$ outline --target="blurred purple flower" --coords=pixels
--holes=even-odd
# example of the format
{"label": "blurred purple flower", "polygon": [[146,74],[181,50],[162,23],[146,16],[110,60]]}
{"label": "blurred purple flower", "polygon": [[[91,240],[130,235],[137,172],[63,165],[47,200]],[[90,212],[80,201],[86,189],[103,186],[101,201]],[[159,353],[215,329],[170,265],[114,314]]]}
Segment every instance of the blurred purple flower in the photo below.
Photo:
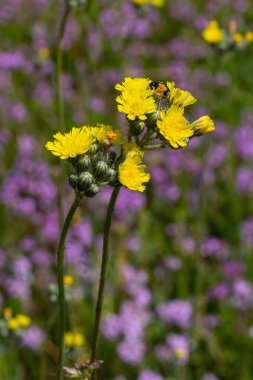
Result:
{"label": "blurred purple flower", "polygon": [[147,370],[143,370],[139,375],[137,380],[164,380],[164,376],[163,378],[161,375],[157,373],[146,369]]}
{"label": "blurred purple flower", "polygon": [[22,337],[22,345],[36,351],[40,349],[46,337],[45,338],[45,334],[39,327],[35,326],[31,326],[26,329],[24,334]]}
{"label": "blurred purple flower", "polygon": [[164,321],[170,325],[174,325],[185,329],[190,328],[193,311],[192,305],[191,305],[189,301],[181,300],[173,300],[165,304],[161,304],[157,306],[157,310],[158,314]]}

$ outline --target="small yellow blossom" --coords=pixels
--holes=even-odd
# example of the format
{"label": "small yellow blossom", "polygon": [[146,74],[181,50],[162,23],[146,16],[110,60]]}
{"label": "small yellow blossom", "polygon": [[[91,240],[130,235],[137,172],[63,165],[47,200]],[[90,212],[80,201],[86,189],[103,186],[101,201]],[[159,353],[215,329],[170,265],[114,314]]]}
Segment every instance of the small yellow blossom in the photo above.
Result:
{"label": "small yellow blossom", "polygon": [[50,54],[50,52],[48,48],[47,47],[43,47],[39,49],[38,54],[39,58],[44,59],[45,59],[49,58]]}
{"label": "small yellow blossom", "polygon": [[138,149],[129,150],[129,149],[126,145],[127,153],[126,158],[124,162],[119,165],[119,179],[120,183],[131,190],[143,192],[145,189],[145,185],[142,185],[150,180],[150,174],[145,172],[146,165],[140,165],[142,161],[144,156],[144,152]]}
{"label": "small yellow blossom", "polygon": [[195,131],[201,134],[205,134],[213,131],[214,129],[215,131],[215,126],[213,120],[207,115],[201,117],[192,123],[192,126]]}
{"label": "small yellow blossom", "polygon": [[103,143],[106,145],[117,145],[121,144],[122,140],[121,137],[121,133],[118,131],[113,130],[113,128],[111,126],[107,125],[98,124],[97,127],[92,128],[92,131],[93,135],[98,142]]}
{"label": "small yellow blossom", "polygon": [[187,146],[187,139],[193,135],[194,131],[192,125],[188,124],[184,116],[183,117],[184,110],[182,107],[171,106],[166,112],[162,111],[160,114],[161,120],[157,120],[157,126],[160,132],[165,138],[173,148],[178,148]]}
{"label": "small yellow blossom", "polygon": [[185,90],[181,90],[180,88],[176,88],[174,82],[167,82],[167,85],[170,91],[168,95],[168,99],[173,105],[185,107],[192,104],[196,102],[197,100],[191,93]]}
{"label": "small yellow blossom", "polygon": [[84,126],[80,128],[74,128],[69,132],[64,134],[64,135],[59,132],[54,135],[55,140],[52,142],[47,142],[46,147],[51,152],[56,156],[58,156],[62,159],[72,158],[85,153],[90,149],[90,147],[95,140],[90,127]]}
{"label": "small yellow blossom", "polygon": [[71,286],[73,283],[73,277],[69,275],[65,275],[64,278],[64,285],[67,286]]}
{"label": "small yellow blossom", "polygon": [[20,325],[17,319],[16,318],[12,318],[8,320],[7,325],[8,329],[13,330],[17,330],[20,326]]}
{"label": "small yellow blossom", "polygon": [[18,314],[15,319],[16,319],[19,325],[19,327],[28,327],[31,323],[31,318],[29,316],[22,314]]}
{"label": "small yellow blossom", "polygon": [[164,5],[164,0],[133,0],[134,3],[138,5],[151,4],[157,7],[160,7]]}
{"label": "small yellow blossom", "polygon": [[67,332],[66,334],[65,332],[64,341],[66,346],[69,347],[73,348],[74,347],[79,347],[83,346],[84,342],[84,338],[82,334],[78,333]]}
{"label": "small yellow blossom", "polygon": [[183,359],[187,357],[188,355],[187,351],[183,349],[176,349],[174,353],[176,358],[179,359]]}
{"label": "small yellow blossom", "polygon": [[156,109],[156,104],[154,98],[152,97],[153,91],[149,86],[150,82],[150,79],[142,78],[125,78],[124,83],[115,85],[115,89],[121,91],[122,94],[115,99],[119,103],[118,110],[126,114],[128,119],[133,121],[137,117],[141,120],[147,119],[146,114],[153,113]]}
{"label": "small yellow blossom", "polygon": [[244,38],[242,34],[240,33],[236,33],[233,35],[233,39],[235,43],[240,43],[242,42]]}
{"label": "small yellow blossom", "polygon": [[223,38],[223,33],[222,29],[219,28],[217,21],[213,20],[214,21],[210,21],[207,26],[206,29],[203,30],[202,35],[205,40],[209,43],[214,44],[220,43]]}
{"label": "small yellow blossom", "polygon": [[3,314],[4,318],[8,319],[11,318],[13,313],[12,308],[8,307],[5,307],[3,310]]}
{"label": "small yellow blossom", "polygon": [[253,42],[253,32],[249,31],[245,34],[245,39],[249,42]]}

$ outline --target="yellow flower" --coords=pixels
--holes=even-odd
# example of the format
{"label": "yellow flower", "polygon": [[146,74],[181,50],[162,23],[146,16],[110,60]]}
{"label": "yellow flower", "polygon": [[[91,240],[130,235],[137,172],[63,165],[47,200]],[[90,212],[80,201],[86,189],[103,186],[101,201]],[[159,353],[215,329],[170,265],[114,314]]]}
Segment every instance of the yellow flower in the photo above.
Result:
{"label": "yellow flower", "polygon": [[11,330],[17,330],[20,326],[18,320],[16,318],[12,318],[10,319],[9,319],[7,323],[7,327]]}
{"label": "yellow flower", "polygon": [[80,128],[73,128],[69,133],[65,133],[64,135],[59,132],[54,135],[55,140],[52,142],[47,142],[46,147],[51,152],[56,156],[58,156],[62,159],[66,159],[71,157],[75,157],[88,151],[91,145],[95,140],[90,127],[85,126]]}
{"label": "yellow flower", "polygon": [[202,34],[203,38],[209,43],[214,44],[220,43],[223,38],[223,33],[222,29],[219,28],[217,21],[213,20],[214,21],[210,21],[207,26],[206,29],[203,30]]}
{"label": "yellow flower", "polygon": [[4,318],[8,319],[11,318],[13,313],[12,312],[12,308],[8,307],[5,307],[3,310],[3,312]]}
{"label": "yellow flower", "polygon": [[185,107],[192,104],[196,102],[197,100],[191,93],[185,90],[181,90],[180,88],[176,88],[174,82],[167,82],[167,85],[170,91],[168,95],[168,100],[174,105]]}
{"label": "yellow flower", "polygon": [[79,347],[83,346],[84,342],[84,338],[82,334],[78,333],[66,332],[64,338],[65,345],[72,348],[75,347]]}
{"label": "yellow flower", "polygon": [[106,145],[117,145],[121,144],[122,140],[121,139],[121,133],[118,131],[113,130],[113,128],[112,127],[108,125],[98,124],[97,127],[92,128],[92,131],[93,135],[98,142],[103,143]]}
{"label": "yellow flower", "polygon": [[242,34],[240,33],[236,33],[233,35],[233,39],[235,43],[239,43],[243,41],[244,38]]}
{"label": "yellow flower", "polygon": [[69,275],[65,275],[64,278],[64,286],[71,286],[73,283],[73,277]]}
{"label": "yellow flower", "polygon": [[31,323],[31,318],[29,316],[22,314],[18,314],[16,317],[16,319],[20,327],[28,327]]}
{"label": "yellow flower", "polygon": [[129,120],[133,120],[137,117],[141,120],[147,119],[146,114],[153,113],[156,109],[156,104],[154,99],[152,96],[153,90],[149,88],[150,80],[145,78],[125,78],[124,83],[115,85],[115,89],[120,91],[123,93],[119,96],[117,96],[116,100],[119,104],[118,106],[118,110],[126,114]]}
{"label": "yellow flower", "polygon": [[204,134],[211,132],[214,130],[215,130],[215,126],[213,120],[207,115],[201,117],[192,123],[192,126],[197,133]]}
{"label": "yellow flower", "polygon": [[164,0],[133,0],[134,3],[140,5],[149,4],[149,3],[157,7],[160,7],[164,5]]}
{"label": "yellow flower", "polygon": [[253,32],[249,31],[245,34],[245,39],[249,42],[253,42]]}
{"label": "yellow flower", "polygon": [[50,54],[50,52],[48,48],[47,47],[43,47],[41,48],[40,48],[38,52],[38,56],[42,59],[46,59],[49,58]]}
{"label": "yellow flower", "polygon": [[187,356],[187,351],[183,349],[176,349],[174,353],[176,358],[179,359],[183,359],[187,357],[188,355]]}
{"label": "yellow flower", "polygon": [[193,128],[191,124],[187,124],[185,117],[183,116],[184,110],[182,107],[171,106],[166,112],[162,111],[160,114],[161,120],[157,120],[157,126],[160,132],[165,138],[173,148],[185,147],[188,143],[187,139],[192,136],[194,132]]}
{"label": "yellow flower", "polygon": [[143,192],[145,189],[145,185],[142,184],[150,180],[150,174],[145,172],[146,165],[140,165],[142,161],[144,156],[144,152],[138,149],[129,150],[129,148],[126,144],[126,151],[127,153],[125,161],[119,165],[119,179],[120,183],[131,190]]}

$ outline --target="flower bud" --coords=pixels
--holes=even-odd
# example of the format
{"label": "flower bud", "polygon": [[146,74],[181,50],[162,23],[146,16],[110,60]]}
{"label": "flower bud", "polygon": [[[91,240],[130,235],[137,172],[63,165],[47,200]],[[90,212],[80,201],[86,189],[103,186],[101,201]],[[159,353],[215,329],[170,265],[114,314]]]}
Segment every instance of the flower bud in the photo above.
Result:
{"label": "flower bud", "polygon": [[69,184],[72,188],[76,188],[77,186],[78,180],[78,176],[75,174],[71,174],[69,177]]}
{"label": "flower bud", "polygon": [[84,191],[86,192],[84,192],[87,197],[92,197],[99,193],[100,189],[100,188],[97,184],[93,183]]}
{"label": "flower bud", "polygon": [[97,154],[98,148],[99,150],[99,145],[96,143],[95,143],[91,145],[89,150],[89,154],[90,152],[93,156],[96,152]]}
{"label": "flower bud", "polygon": [[78,181],[78,188],[80,191],[84,191],[84,192],[88,189],[89,189],[91,185],[94,181],[93,175],[91,173],[87,172],[84,172],[80,174]]}
{"label": "flower bud", "polygon": [[95,169],[94,174],[97,180],[101,182],[107,182],[110,178],[109,169],[110,169],[108,165],[105,161],[98,161],[95,166]]}
{"label": "flower bud", "polygon": [[107,160],[106,160],[108,165],[111,166],[115,160],[116,156],[116,153],[113,151],[108,151],[107,154]]}
{"label": "flower bud", "polygon": [[76,166],[77,166],[77,170],[80,172],[83,172],[89,169],[91,165],[91,160],[89,156],[88,155],[84,155],[84,156],[80,158]]}
{"label": "flower bud", "polygon": [[141,134],[144,129],[146,125],[144,121],[138,120],[140,121],[135,121],[131,122],[130,127],[130,131],[131,135],[137,136]]}
{"label": "flower bud", "polygon": [[147,121],[147,127],[150,129],[154,129],[156,126],[157,120],[161,119],[160,118],[160,111],[159,110],[155,111],[153,114],[152,113],[149,117]]}

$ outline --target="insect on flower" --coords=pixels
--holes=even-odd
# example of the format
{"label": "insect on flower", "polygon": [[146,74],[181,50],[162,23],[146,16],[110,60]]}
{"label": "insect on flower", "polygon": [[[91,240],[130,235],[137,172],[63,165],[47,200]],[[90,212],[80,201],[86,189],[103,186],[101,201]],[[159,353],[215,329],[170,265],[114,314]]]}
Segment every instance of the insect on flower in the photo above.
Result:
{"label": "insect on flower", "polygon": [[163,96],[166,97],[167,97],[170,91],[166,84],[161,81],[152,81],[149,85],[150,88],[154,90],[155,90],[155,95],[159,97]]}
{"label": "insect on flower", "polygon": [[71,378],[86,380],[89,378],[91,373],[95,370],[99,368],[103,362],[104,361],[98,360],[97,360],[93,362],[87,361],[84,363],[75,363],[75,367],[74,368],[68,367],[63,367],[64,369],[65,376]]}

